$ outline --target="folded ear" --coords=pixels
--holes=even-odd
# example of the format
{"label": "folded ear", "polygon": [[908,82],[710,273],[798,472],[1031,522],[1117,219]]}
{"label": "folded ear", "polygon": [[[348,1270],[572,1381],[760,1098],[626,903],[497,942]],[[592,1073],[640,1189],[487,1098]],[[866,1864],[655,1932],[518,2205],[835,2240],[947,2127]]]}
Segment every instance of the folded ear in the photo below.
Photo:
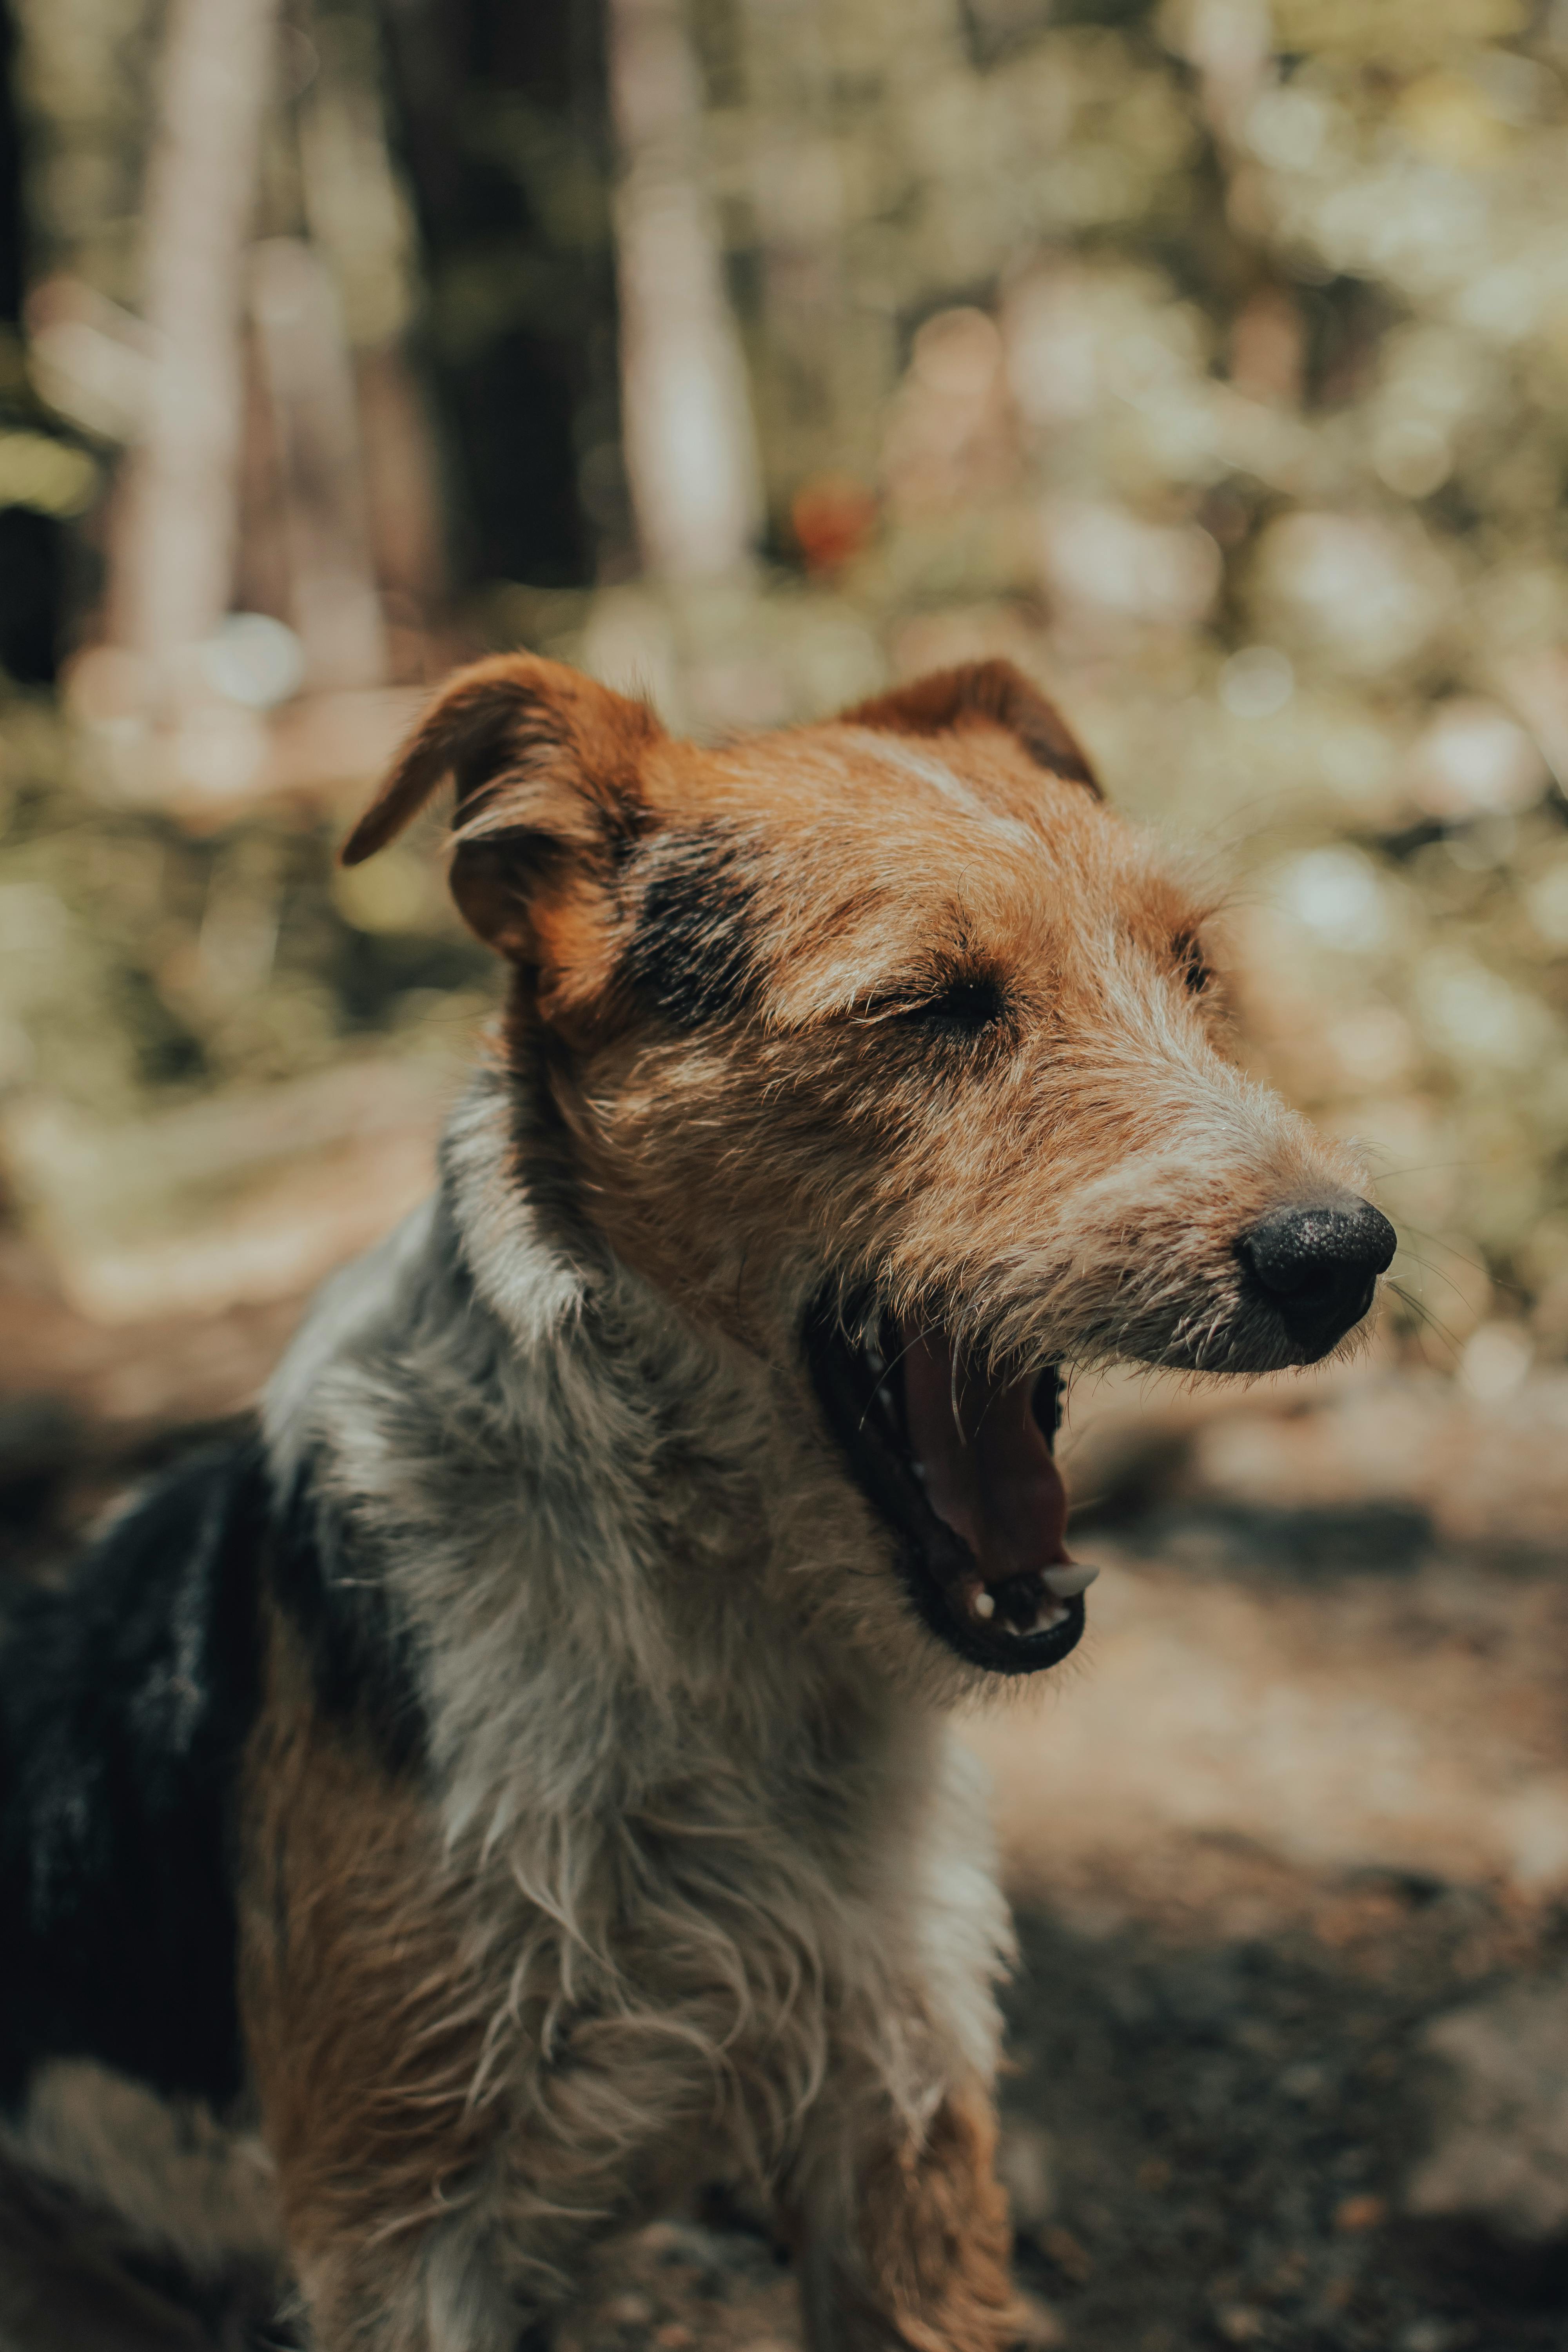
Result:
{"label": "folded ear", "polygon": [[572,904],[586,913],[612,875],[616,845],[635,836],[644,822],[640,774],[643,755],[663,732],[650,710],[554,662],[521,654],[484,659],[458,673],[441,691],[403,749],[378,797],[356,825],[341,853],[345,866],[362,862],[395,836],[450,774],[456,784],[451,888],[464,918],[480,937],[518,962],[548,961],[550,939]]}
{"label": "folded ear", "polygon": [[1011,662],[999,658],[940,671],[841,713],[843,721],[900,735],[931,736],[984,725],[1002,728],[1013,735],[1037,766],[1064,780],[1081,783],[1099,798],[1103,794],[1087,757],[1054,706]]}

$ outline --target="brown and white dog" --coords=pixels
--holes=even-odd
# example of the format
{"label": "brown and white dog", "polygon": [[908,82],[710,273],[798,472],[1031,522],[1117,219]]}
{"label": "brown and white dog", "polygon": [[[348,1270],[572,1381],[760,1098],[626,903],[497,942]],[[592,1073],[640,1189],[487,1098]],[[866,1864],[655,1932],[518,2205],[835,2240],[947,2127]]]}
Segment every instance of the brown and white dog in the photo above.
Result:
{"label": "brown and white dog", "polygon": [[258,1432],[200,1457],[132,1500],[61,1592],[20,1611],[0,1653],[0,2085],[19,2138],[68,2175],[58,2086],[86,2058],[259,2137],[251,2200],[274,2214],[321,2352],[506,2352],[568,2297],[595,2243],[717,2171],[768,2197],[794,2249],[816,2352],[994,2352],[1009,2339],[1008,2220],[992,2167],[996,1984],[1010,1938],[973,1778],[947,1728],[951,1711],[1058,1663],[1080,1638],[1089,1571],[1070,1561],[1052,1443],[1063,1367],[1117,1360],[1238,1374],[1314,1361],[1365,1313],[1394,1239],[1336,1152],[1228,1060],[1201,894],[1165,850],[1111,814],[1058,713],[1004,663],[946,672],[827,722],[706,751],[668,738],[648,711],[552,663],[519,656],[479,663],[441,693],[345,853],[370,856],[450,776],[458,787],[451,884],[465,918],[512,967],[494,1049],[447,1132],[435,1200],[323,1292],[270,1389]]}

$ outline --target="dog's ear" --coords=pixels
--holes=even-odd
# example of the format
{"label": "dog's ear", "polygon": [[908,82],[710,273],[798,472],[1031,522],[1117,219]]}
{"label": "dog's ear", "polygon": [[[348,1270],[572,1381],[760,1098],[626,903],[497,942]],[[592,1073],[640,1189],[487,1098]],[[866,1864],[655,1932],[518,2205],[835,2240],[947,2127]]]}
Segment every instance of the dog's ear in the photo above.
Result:
{"label": "dog's ear", "polygon": [[639,774],[643,755],[664,732],[651,711],[554,661],[517,654],[480,661],[458,673],[442,690],[404,747],[378,797],[356,825],[341,853],[345,866],[361,863],[395,836],[450,774],[456,785],[452,893],[469,927],[500,952],[524,966],[549,963],[574,911],[591,918],[613,873],[617,849],[637,835],[645,819]]}
{"label": "dog's ear", "polygon": [[1056,709],[1010,661],[999,658],[933,673],[910,685],[861,704],[840,715],[845,722],[898,734],[927,737],[983,725],[1000,727],[1013,735],[1037,766],[1066,781],[1082,783],[1098,798],[1103,795],[1089,760]]}

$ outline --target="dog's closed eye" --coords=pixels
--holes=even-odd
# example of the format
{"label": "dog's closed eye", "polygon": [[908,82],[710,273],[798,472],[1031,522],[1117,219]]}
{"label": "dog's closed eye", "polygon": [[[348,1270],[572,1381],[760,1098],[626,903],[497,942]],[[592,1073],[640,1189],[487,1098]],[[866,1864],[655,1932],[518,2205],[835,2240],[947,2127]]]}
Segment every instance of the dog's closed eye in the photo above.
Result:
{"label": "dog's closed eye", "polygon": [[1007,1010],[1007,998],[999,982],[991,974],[955,975],[923,1003],[910,1007],[907,1017],[963,1034],[977,1034],[1001,1019]]}
{"label": "dog's closed eye", "polygon": [[996,975],[984,971],[963,971],[924,980],[879,1000],[867,1009],[869,1019],[895,1023],[927,1033],[960,1038],[978,1037],[1003,1020],[1010,1008],[1006,992]]}
{"label": "dog's closed eye", "polygon": [[1171,941],[1171,950],[1186,989],[1194,995],[1201,995],[1210,987],[1214,976],[1197,937],[1190,933],[1179,933]]}

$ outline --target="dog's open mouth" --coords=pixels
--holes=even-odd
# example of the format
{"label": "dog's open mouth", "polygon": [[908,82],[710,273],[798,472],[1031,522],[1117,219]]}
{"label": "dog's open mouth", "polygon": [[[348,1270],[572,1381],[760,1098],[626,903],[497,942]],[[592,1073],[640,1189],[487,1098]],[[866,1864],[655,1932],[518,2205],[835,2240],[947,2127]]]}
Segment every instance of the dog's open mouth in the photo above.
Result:
{"label": "dog's open mouth", "polygon": [[994,1673],[1026,1675],[1056,1665],[1076,1647],[1086,1622],[1082,1594],[1097,1571],[1070,1561],[1065,1545],[1067,1497],[1052,1453],[1061,1387],[1056,1368],[1009,1381],[992,1380],[956,1356],[942,1329],[883,1322],[874,1341],[856,1343],[835,1318],[824,1314],[807,1328],[807,1353],[818,1396],[862,1492],[900,1537],[900,1559],[912,1598],[929,1628],[963,1657]]}

